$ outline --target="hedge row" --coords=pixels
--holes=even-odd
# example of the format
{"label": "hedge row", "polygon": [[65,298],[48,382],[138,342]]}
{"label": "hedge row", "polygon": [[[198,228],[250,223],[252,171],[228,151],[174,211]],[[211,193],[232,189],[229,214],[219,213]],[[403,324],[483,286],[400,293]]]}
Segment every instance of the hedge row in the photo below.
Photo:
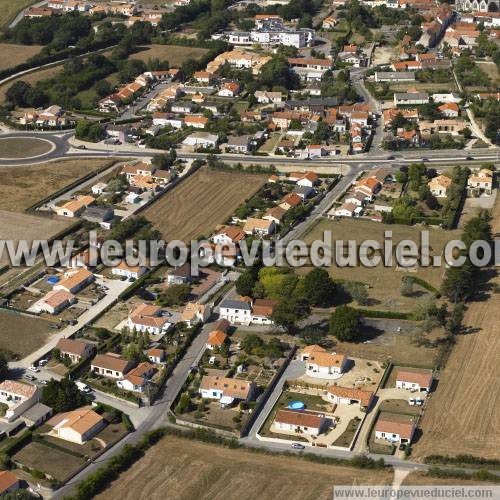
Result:
{"label": "hedge row", "polygon": [[460,469],[445,469],[437,467],[430,467],[426,475],[431,477],[459,479],[481,481],[486,481],[496,483],[500,483],[500,476],[499,476],[484,469],[481,469],[475,472],[470,473]]}
{"label": "hedge row", "polygon": [[437,454],[425,456],[424,462],[430,464],[444,464],[467,465],[478,465],[487,466],[490,468],[496,468],[500,467],[500,459],[489,459],[481,457],[477,457],[469,454],[460,454],[456,456],[441,455]]}
{"label": "hedge row", "polygon": [[403,320],[412,319],[412,313],[410,312],[381,311],[377,310],[362,309],[356,308],[356,309],[362,316],[370,318],[380,318],[395,319],[399,319]]}
{"label": "hedge row", "polygon": [[14,439],[3,448],[2,452],[6,455],[10,457],[12,456],[32,440],[32,430],[26,430],[18,437]]}

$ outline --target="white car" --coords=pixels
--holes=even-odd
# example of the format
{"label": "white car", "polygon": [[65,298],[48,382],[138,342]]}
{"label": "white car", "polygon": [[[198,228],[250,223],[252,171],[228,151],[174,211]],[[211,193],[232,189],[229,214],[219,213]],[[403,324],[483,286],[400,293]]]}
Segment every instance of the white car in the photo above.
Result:
{"label": "white car", "polygon": [[416,401],[415,398],[410,398],[409,401],[408,400],[410,406],[414,406],[416,405]]}
{"label": "white car", "polygon": [[37,373],[41,370],[39,368],[33,365],[31,365],[28,369],[33,372]]}

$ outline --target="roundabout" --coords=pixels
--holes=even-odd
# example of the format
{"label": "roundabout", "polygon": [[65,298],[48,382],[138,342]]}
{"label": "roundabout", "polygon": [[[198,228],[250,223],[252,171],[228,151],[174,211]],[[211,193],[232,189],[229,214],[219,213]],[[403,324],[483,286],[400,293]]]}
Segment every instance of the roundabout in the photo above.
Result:
{"label": "roundabout", "polygon": [[28,160],[44,156],[55,150],[56,146],[50,139],[40,138],[17,136],[19,137],[12,137],[0,138],[0,160]]}

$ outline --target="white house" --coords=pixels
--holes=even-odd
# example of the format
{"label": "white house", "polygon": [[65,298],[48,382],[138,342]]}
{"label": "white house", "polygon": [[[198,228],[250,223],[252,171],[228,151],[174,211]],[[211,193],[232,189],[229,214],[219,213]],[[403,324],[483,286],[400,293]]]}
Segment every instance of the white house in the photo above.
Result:
{"label": "white house", "polygon": [[353,404],[357,405],[363,409],[368,409],[373,401],[374,393],[369,391],[352,388],[342,387],[337,385],[333,385],[328,388],[327,399],[336,404],[350,405]]}
{"label": "white house", "polygon": [[89,408],[80,408],[73,411],[57,414],[46,423],[53,427],[49,434],[64,440],[78,444],[82,444],[93,438],[106,424],[104,418]]}
{"label": "white house", "polygon": [[199,392],[202,398],[213,399],[219,400],[221,407],[228,407],[237,401],[251,401],[256,396],[257,388],[254,382],[217,376],[204,376],[201,381]]}
{"label": "white house", "polygon": [[135,308],[128,316],[127,325],[130,330],[135,330],[142,333],[148,333],[153,335],[157,335],[168,330],[172,326],[167,317],[162,315],[162,309],[158,306],[142,303]]}
{"label": "white house", "polygon": [[184,139],[182,145],[198,148],[216,148],[218,140],[218,136],[207,132],[194,132]]}
{"label": "white house", "polygon": [[358,208],[357,205],[353,204],[354,203],[345,202],[338,208],[334,210],[334,215],[338,217],[353,217],[355,213],[356,208]]}
{"label": "white house", "polygon": [[437,197],[446,197],[448,189],[451,185],[452,181],[449,177],[443,175],[439,175],[431,179],[432,180],[428,182],[428,186],[431,192],[431,194]]}
{"label": "white house", "polygon": [[5,380],[0,383],[0,402],[7,406],[3,419],[10,422],[16,419],[25,411],[31,407],[40,400],[40,392],[37,386],[12,380]]}
{"label": "white house", "polygon": [[338,353],[329,353],[323,348],[317,345],[311,345],[304,348],[301,354],[301,360],[306,362],[306,374],[311,377],[315,378],[330,379],[336,379],[341,377],[347,367],[348,359],[344,354]]}
{"label": "white house", "polygon": [[138,366],[127,373],[122,380],[117,380],[117,386],[122,389],[128,391],[143,393],[146,389],[151,377],[156,373],[156,369],[154,365],[148,362],[141,362]]}
{"label": "white house", "polygon": [[208,304],[201,304],[197,302],[188,302],[185,306],[181,314],[180,321],[185,323],[188,327],[192,327],[200,322],[205,323],[210,318],[211,312],[211,306]]}
{"label": "white house", "polygon": [[405,369],[399,369],[396,374],[396,388],[419,391],[425,390],[426,391],[430,391],[433,380],[432,372],[427,370]]}
{"label": "white house", "polygon": [[132,366],[131,362],[122,358],[118,354],[110,353],[105,354],[99,354],[91,361],[91,372],[101,376],[117,379],[121,379],[130,370]]}
{"label": "white house", "polygon": [[123,276],[129,279],[137,279],[143,275],[148,269],[144,266],[129,266],[124,259],[118,265],[112,268],[112,275],[119,276]]}
{"label": "white house", "polygon": [[99,182],[92,186],[91,190],[93,194],[98,195],[102,195],[105,191],[107,187],[107,184],[103,182]]}
{"label": "white house", "polygon": [[225,319],[234,324],[250,325],[252,318],[252,310],[251,303],[245,301],[239,300],[224,300],[219,307],[219,314],[222,319]]}
{"label": "white house", "polygon": [[64,290],[51,290],[44,297],[33,304],[27,311],[38,313],[46,312],[50,314],[56,314],[75,302],[76,298],[73,294]]}
{"label": "white house", "polygon": [[83,268],[79,268],[78,270],[69,270],[64,273],[64,278],[53,287],[53,291],[62,290],[72,294],[76,294],[77,293],[88,285],[95,280],[95,276],[89,271]]}
{"label": "white house", "polygon": [[470,195],[474,191],[491,195],[493,187],[493,172],[488,169],[481,169],[478,173],[474,173],[469,176],[468,181],[468,190]]}
{"label": "white house", "polygon": [[304,433],[314,436],[318,436],[326,427],[327,421],[324,414],[305,410],[299,411],[288,409],[282,409],[278,411],[272,426],[277,430],[288,432]]}
{"label": "white house", "polygon": [[396,414],[382,413],[378,419],[375,428],[375,438],[380,439],[399,444],[410,444],[414,435],[416,426],[411,416]]}

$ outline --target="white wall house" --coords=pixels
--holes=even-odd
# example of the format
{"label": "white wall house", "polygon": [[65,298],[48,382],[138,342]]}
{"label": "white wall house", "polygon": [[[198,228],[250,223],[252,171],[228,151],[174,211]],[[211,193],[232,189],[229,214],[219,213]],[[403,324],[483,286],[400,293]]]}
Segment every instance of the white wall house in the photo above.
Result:
{"label": "white wall house", "polygon": [[250,303],[244,301],[236,300],[225,300],[220,304],[219,311],[220,318],[228,320],[230,323],[235,324],[250,325],[252,318],[252,308]]}
{"label": "white wall house", "polygon": [[288,432],[305,433],[313,436],[317,436],[325,429],[327,421],[324,414],[313,412],[306,410],[299,411],[287,409],[282,409],[278,411],[273,424],[275,430]]}

